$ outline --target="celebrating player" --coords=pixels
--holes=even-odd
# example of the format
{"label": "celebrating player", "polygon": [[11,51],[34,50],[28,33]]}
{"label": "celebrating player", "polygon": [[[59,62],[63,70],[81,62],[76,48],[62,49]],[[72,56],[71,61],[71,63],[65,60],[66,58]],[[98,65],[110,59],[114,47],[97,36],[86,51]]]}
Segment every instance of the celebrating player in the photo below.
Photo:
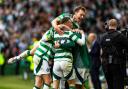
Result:
{"label": "celebrating player", "polygon": [[[74,63],[75,68],[77,77],[76,80],[76,85],[77,89],[82,89],[84,88],[84,84],[87,79],[87,78],[89,75],[90,61],[89,57],[90,59],[86,44],[82,46],[80,46],[76,44],[76,45],[73,51]],[[70,17],[72,21],[73,25],[73,29],[80,28],[79,25],[82,20],[83,20],[87,13],[87,12],[86,8],[82,6],[79,6],[75,8],[74,13],[73,15],[68,13],[61,14],[61,15],[56,18],[52,21],[52,25],[59,34],[63,34],[64,32],[59,28],[58,23],[65,17]],[[76,36],[77,34],[80,38],[81,36],[81,35],[76,33]]]}
{"label": "celebrating player", "polygon": [[[34,74],[36,75],[35,78],[35,87],[34,85],[33,89],[40,89],[42,86],[43,85],[43,88],[44,89],[49,89],[51,81],[52,81],[50,74],[49,63],[48,65],[49,58],[50,60],[53,56],[53,52],[52,49],[53,45],[52,47],[53,44],[52,41],[45,42],[41,39],[37,45],[35,46],[34,47],[32,50],[27,50],[22,53],[18,56],[11,58],[8,60],[8,63],[12,63],[16,61],[16,60],[20,60],[26,57],[27,56],[34,55],[33,59],[34,65]],[[44,85],[43,83],[43,79],[44,81]],[[52,31],[52,28],[51,29]]]}

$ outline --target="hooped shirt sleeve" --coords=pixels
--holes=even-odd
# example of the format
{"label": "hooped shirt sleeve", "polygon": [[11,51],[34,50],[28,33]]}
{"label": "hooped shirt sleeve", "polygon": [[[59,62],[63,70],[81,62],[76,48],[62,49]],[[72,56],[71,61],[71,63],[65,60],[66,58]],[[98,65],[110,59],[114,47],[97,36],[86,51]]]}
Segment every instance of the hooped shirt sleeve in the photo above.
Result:
{"label": "hooped shirt sleeve", "polygon": [[53,29],[55,28],[51,27],[46,33],[43,34],[45,35],[43,35],[41,40],[44,41],[48,41],[53,39],[54,34],[54,30]]}
{"label": "hooped shirt sleeve", "polygon": [[57,17],[59,20],[60,22],[63,18],[67,17],[71,18],[72,15],[68,13],[64,13],[62,14]]}
{"label": "hooped shirt sleeve", "polygon": [[85,34],[82,34],[82,35],[80,39],[77,35],[70,31],[70,38],[75,42],[81,46],[85,44]]}

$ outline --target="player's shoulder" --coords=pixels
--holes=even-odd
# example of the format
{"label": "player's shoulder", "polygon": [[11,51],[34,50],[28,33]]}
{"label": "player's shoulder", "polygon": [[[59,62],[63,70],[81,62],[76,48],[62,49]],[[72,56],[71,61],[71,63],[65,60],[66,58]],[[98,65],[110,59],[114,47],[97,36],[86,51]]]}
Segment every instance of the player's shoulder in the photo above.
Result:
{"label": "player's shoulder", "polygon": [[72,16],[73,15],[67,12],[63,12],[60,16],[69,17],[70,17]]}
{"label": "player's shoulder", "polygon": [[54,29],[54,27],[50,27],[49,30],[53,31]]}
{"label": "player's shoulder", "polygon": [[63,12],[62,15],[71,15],[71,14],[67,12]]}

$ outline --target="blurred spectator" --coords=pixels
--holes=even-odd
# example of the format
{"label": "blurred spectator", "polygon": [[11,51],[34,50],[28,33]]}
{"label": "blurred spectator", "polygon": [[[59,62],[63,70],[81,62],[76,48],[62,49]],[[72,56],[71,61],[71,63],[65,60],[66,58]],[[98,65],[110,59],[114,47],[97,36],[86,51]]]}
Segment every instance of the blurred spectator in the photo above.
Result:
{"label": "blurred spectator", "polygon": [[[120,23],[121,27],[123,27],[127,25],[128,21],[128,1],[126,0],[0,0],[0,30],[4,31],[4,33],[6,36],[7,43],[6,41],[2,42],[5,44],[7,44],[6,50],[7,50],[5,54],[4,52],[5,57],[11,57],[17,55],[17,54],[14,49],[17,48],[18,48],[18,53],[19,53],[23,51],[30,45],[33,43],[33,38],[39,36],[41,39],[42,33],[44,30],[48,30],[51,24],[50,23],[51,20],[58,15],[63,12],[72,12],[70,13],[74,12],[72,11],[75,6],[81,4],[85,5],[88,9],[88,15],[86,20],[82,22],[86,22],[85,23],[83,26],[87,28],[85,29],[89,29],[85,32],[95,32],[98,34],[105,32],[103,24],[107,19],[114,17],[118,19]],[[11,50],[11,52],[9,55],[9,51]],[[4,37],[5,36],[2,36],[2,40]],[[13,47],[16,46],[15,48]]]}
{"label": "blurred spectator", "polygon": [[92,63],[90,72],[91,76],[92,84],[93,82],[94,89],[102,89],[101,86],[101,82],[99,78],[100,72],[101,63],[100,54],[100,48],[101,50],[99,42],[97,40],[97,35],[94,33],[89,33],[87,40],[87,44],[89,51],[91,59],[91,63]]}

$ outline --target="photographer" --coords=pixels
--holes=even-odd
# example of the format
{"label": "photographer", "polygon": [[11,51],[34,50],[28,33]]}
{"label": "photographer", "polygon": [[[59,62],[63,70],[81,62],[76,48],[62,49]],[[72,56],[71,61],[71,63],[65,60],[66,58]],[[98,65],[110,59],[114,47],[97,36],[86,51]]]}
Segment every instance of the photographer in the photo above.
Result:
{"label": "photographer", "polygon": [[115,19],[110,19],[108,22],[108,27],[107,32],[103,36],[101,40],[101,41],[100,45],[101,43],[102,53],[102,63],[103,69],[105,76],[108,86],[108,89],[124,89],[124,75],[125,77],[124,73],[125,71],[123,70],[125,63],[124,57],[122,52],[121,51],[121,50],[126,49],[128,50],[128,39],[123,35],[117,31],[117,20]]}
{"label": "photographer", "polygon": [[[125,84],[128,85],[128,82],[127,78],[128,80],[127,76],[128,78],[128,73],[126,71],[128,67],[128,50],[124,49],[123,48],[123,53],[125,57],[125,59],[124,59],[126,62],[125,66],[124,64],[125,77]],[[126,28],[121,30],[121,33],[125,36],[126,36],[128,40],[128,26],[127,24]]]}

